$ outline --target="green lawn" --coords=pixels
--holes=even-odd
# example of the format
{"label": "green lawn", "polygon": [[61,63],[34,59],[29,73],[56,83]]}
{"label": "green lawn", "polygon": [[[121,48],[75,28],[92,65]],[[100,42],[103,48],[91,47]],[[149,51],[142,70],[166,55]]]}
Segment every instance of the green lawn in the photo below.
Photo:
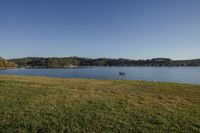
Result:
{"label": "green lawn", "polygon": [[131,132],[129,133],[138,132],[192,132],[196,133],[200,132],[200,85],[194,85],[170,83],[147,82],[143,81],[131,81],[109,80],[68,79],[40,77],[18,76],[12,76],[0,75],[0,133],[29,132],[82,132],[88,133],[89,132]]}

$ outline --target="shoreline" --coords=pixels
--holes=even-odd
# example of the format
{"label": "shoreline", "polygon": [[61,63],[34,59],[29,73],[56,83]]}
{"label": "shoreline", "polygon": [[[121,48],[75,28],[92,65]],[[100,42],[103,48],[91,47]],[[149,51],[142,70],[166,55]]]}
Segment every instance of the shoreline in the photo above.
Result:
{"label": "shoreline", "polygon": [[4,76],[16,77],[20,77],[24,78],[22,77],[42,78],[58,79],[67,79],[82,80],[101,81],[117,81],[132,82],[130,81],[135,82],[143,82],[152,83],[167,84],[174,84],[185,85],[189,85],[200,86],[200,84],[191,83],[187,83],[173,82],[157,81],[140,80],[136,80],[124,79],[125,80],[121,79],[103,79],[87,78],[78,78],[62,77],[56,77],[44,76],[40,76],[34,75],[36,76],[28,75],[22,75],[6,74],[0,74],[0,78],[2,76],[6,77]]}
{"label": "shoreline", "polygon": [[78,66],[76,67],[65,67],[61,68],[63,67],[53,68],[22,68],[24,67],[20,68],[12,68],[0,69],[0,70],[4,70],[17,69],[71,69],[86,68],[110,68],[115,67],[113,68],[120,67],[118,68],[125,67],[129,67],[127,68],[134,67],[138,67],[136,68],[140,67],[138,68],[142,67],[141,68],[147,67],[148,69],[148,67],[157,68],[190,68],[188,67],[196,68],[200,68],[200,66]]}

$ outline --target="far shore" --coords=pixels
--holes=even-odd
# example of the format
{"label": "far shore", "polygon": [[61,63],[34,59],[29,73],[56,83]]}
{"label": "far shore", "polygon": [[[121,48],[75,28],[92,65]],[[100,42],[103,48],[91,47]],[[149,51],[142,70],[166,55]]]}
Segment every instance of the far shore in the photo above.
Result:
{"label": "far shore", "polygon": [[167,67],[171,68],[170,67],[172,68],[173,67],[179,68],[190,67],[200,67],[200,66],[76,66],[72,67],[62,67],[48,68],[37,68],[27,67],[29,68],[23,67],[14,67],[10,68],[0,69],[1,70],[17,69],[70,69],[85,68],[100,68],[109,67],[107,68],[111,67],[109,68],[114,67],[151,67],[160,68],[164,67],[162,68]]}

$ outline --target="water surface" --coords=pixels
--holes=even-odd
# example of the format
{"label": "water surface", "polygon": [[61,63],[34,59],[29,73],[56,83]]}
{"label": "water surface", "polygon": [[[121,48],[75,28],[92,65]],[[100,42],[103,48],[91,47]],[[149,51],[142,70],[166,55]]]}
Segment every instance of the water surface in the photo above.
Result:
{"label": "water surface", "polygon": [[[81,78],[102,79],[113,79],[132,80],[136,80],[157,81],[170,82],[185,83],[200,84],[200,67],[93,67],[89,68],[84,68],[64,69],[16,69],[4,70],[0,70],[0,74],[22,75],[35,76],[45,76],[52,77],[71,78]],[[126,74],[122,76],[123,75],[119,75],[119,72],[125,72]]]}

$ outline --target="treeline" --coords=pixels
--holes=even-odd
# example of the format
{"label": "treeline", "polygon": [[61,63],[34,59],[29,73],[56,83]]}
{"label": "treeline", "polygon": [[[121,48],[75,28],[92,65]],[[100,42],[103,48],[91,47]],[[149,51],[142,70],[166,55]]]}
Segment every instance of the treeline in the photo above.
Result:
{"label": "treeline", "polygon": [[1,56],[0,59],[0,69],[7,69],[16,68],[17,66],[17,64],[12,61],[7,61],[9,60],[3,59]]}
{"label": "treeline", "polygon": [[102,58],[94,59],[86,58],[74,57],[54,58],[46,58],[30,57],[26,57],[28,58],[13,59],[9,60],[16,63],[19,68],[65,68],[72,67],[99,66],[158,66],[183,66],[200,66],[200,59],[192,60],[172,60],[168,58],[156,58],[144,60],[138,60],[122,59],[118,59]]}

